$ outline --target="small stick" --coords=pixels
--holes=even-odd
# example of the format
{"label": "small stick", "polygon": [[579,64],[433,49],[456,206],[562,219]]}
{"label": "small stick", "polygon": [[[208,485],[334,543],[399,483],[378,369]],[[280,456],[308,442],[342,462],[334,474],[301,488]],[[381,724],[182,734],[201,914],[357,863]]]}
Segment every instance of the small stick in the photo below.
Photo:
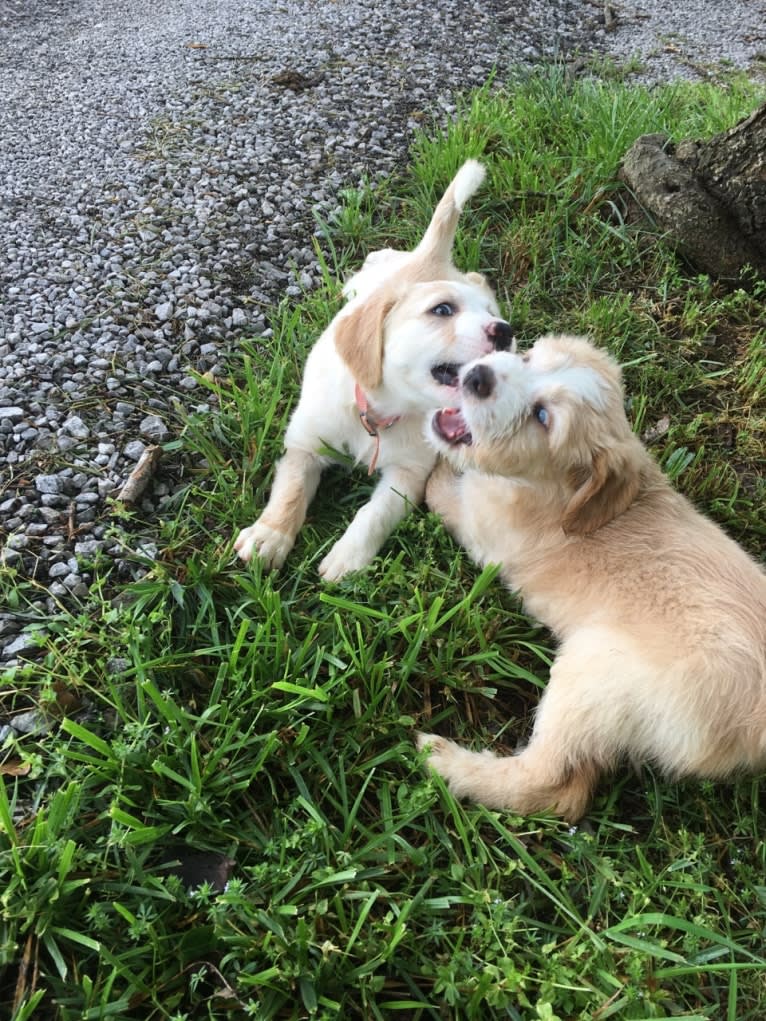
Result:
{"label": "small stick", "polygon": [[157,445],[151,445],[146,447],[133,470],[115,499],[128,503],[135,503],[145,490],[161,459],[161,448]]}
{"label": "small stick", "polygon": [[[13,1007],[14,1013],[21,1006],[24,999],[34,994],[37,982],[37,945],[32,932],[27,937],[25,946],[19,966],[15,990]],[[27,984],[30,966],[32,964],[31,988]]]}

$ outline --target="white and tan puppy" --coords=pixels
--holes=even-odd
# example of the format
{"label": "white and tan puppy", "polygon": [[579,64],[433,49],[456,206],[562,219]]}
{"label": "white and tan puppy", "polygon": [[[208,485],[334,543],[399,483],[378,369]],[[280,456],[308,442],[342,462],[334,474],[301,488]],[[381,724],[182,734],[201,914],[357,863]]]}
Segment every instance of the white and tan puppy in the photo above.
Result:
{"label": "white and tan puppy", "polygon": [[431,475],[426,502],[480,564],[500,563],[504,581],[521,595],[528,611],[552,629],[560,644],[528,745],[516,755],[501,757],[468,751],[444,738],[419,735],[419,746],[431,748],[429,762],[457,795],[524,814],[549,809],[573,821],[584,813],[598,775],[624,758],[653,763],[672,776],[721,777],[766,766],[766,573],[733,541],[674,490],[628,426],[619,371],[613,359],[581,338],[546,336],[525,353],[494,353],[463,369],[455,407],[435,413],[430,428],[432,440],[447,460]]}
{"label": "white and tan puppy", "polygon": [[461,272],[453,265],[451,251],[462,206],[483,181],[484,167],[472,160],[462,166],[438,205],[422,241],[411,253],[387,249],[372,253],[343,289],[349,300],[317,342],[307,359],[300,399],[286,430],[285,453],[277,466],[270,498],[258,521],[240,532],[234,547],[245,562],[256,554],[267,567],[279,568],[291,550],[317,488],[322,470],[334,460],[325,451],[338,450],[382,474],[369,502],[361,508],[346,531],[322,561],[319,572],[330,581],[369,564],[410,505],[420,504],[436,454],[423,435],[424,415],[452,399],[460,366],[494,349],[510,347],[511,327],[501,319],[494,296],[481,274]]}

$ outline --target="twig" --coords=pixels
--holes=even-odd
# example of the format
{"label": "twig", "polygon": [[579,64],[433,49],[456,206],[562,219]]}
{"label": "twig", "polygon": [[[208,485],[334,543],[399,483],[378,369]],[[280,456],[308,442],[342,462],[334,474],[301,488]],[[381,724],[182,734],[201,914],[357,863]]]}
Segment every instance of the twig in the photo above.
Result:
{"label": "twig", "polygon": [[[15,989],[13,1008],[14,1014],[25,998],[34,994],[36,990],[38,972],[37,963],[37,957],[38,945],[33,933],[29,933],[19,966],[17,981]],[[28,985],[27,980],[29,976],[30,966],[32,970],[31,979],[31,984]]]}
{"label": "twig", "polygon": [[67,529],[67,535],[70,542],[73,539],[77,532],[76,523],[76,506],[74,501],[71,501],[68,508]]}
{"label": "twig", "polygon": [[146,447],[133,470],[115,499],[128,503],[135,503],[146,488],[159,463],[161,456],[161,448],[157,445],[151,445]]}

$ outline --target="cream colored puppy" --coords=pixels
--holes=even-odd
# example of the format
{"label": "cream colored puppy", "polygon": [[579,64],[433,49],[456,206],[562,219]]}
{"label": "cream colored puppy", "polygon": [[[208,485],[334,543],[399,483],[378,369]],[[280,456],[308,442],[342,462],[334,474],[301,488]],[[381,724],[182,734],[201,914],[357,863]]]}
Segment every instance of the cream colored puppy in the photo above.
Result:
{"label": "cream colored puppy", "polygon": [[430,478],[426,501],[479,564],[500,563],[504,582],[521,595],[528,611],[551,628],[561,643],[528,745],[516,755],[498,758],[488,752],[473,753],[444,738],[419,735],[419,746],[431,748],[430,763],[457,795],[521,813],[550,809],[572,821],[583,815],[598,775],[624,758],[652,762],[672,776],[723,777],[741,769],[758,770],[766,764],[766,573],[733,541],[673,489],[630,428],[624,413],[620,372],[614,360],[581,338],[546,336],[525,353],[494,353],[461,371],[457,407],[436,412],[430,426],[432,441],[447,459]]}
{"label": "cream colored puppy", "polygon": [[484,167],[471,160],[461,168],[438,205],[422,242],[411,253],[388,249],[372,253],[343,289],[348,301],[316,343],[307,360],[300,399],[287,428],[284,455],[277,466],[269,502],[256,522],[240,532],[234,547],[244,561],[258,555],[267,567],[279,568],[291,550],[317,488],[322,470],[333,461],[327,449],[341,451],[382,474],[369,502],[361,508],[346,531],[323,560],[319,569],[325,580],[335,580],[370,563],[409,507],[421,503],[427,478],[437,457],[423,435],[424,415],[452,399],[461,365],[497,348],[508,348],[512,339],[510,326],[500,318],[494,295],[480,274],[460,272],[453,266],[451,252],[460,211],[484,178]]}

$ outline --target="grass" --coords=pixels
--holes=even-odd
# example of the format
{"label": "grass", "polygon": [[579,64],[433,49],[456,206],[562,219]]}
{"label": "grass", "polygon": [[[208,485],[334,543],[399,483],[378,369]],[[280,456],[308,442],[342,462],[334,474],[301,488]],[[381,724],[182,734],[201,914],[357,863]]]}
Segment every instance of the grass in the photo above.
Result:
{"label": "grass", "polygon": [[[320,586],[316,567],[371,483],[362,475],[330,474],[285,570],[273,576],[234,561],[230,537],[262,507],[306,351],[337,305],[336,279],[383,243],[408,245],[418,236],[442,187],[466,156],[479,156],[489,164],[489,181],[465,216],[458,258],[489,273],[522,338],[550,330],[587,331],[624,361],[632,420],[680,488],[761,557],[764,533],[764,284],[731,289],[691,273],[647,227],[629,223],[615,170],[632,139],[649,130],[699,138],[729,126],[759,101],[755,89],[736,79],[725,90],[691,85],[655,92],[592,81],[569,83],[553,72],[468,98],[455,124],[419,138],[407,176],[375,194],[351,192],[337,221],[325,226],[325,289],[273,312],[274,341],[245,348],[235,377],[207,385],[216,404],[210,413],[189,415],[173,448],[188,468],[188,485],[165,504],[161,522],[115,517],[130,556],[149,570],[119,592],[102,576],[84,605],[33,620],[29,584],[5,570],[1,596],[39,633],[40,657],[4,676],[0,702],[6,714],[35,707],[46,727],[5,743],[0,753],[0,997],[14,1021],[29,1019],[377,1018],[644,1019],[761,1020],[766,1002],[766,844],[758,781],[676,784],[625,769],[603,783],[587,819],[576,829],[546,817],[524,819],[458,803],[422,768],[411,739],[417,726],[510,750],[527,729],[552,656],[551,636],[527,618],[490,569],[478,572],[422,509],[408,517],[372,568],[337,586]],[[155,561],[142,561],[139,548],[149,527],[160,550]]]}

